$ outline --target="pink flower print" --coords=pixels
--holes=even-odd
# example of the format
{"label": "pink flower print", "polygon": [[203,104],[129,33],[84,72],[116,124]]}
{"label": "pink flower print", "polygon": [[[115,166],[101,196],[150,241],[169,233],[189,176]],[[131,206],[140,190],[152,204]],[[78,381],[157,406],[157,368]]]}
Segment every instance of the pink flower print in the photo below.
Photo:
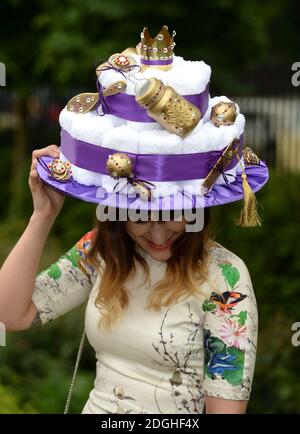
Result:
{"label": "pink flower print", "polygon": [[246,331],[247,330],[245,325],[241,325],[234,321],[229,319],[228,318],[219,330],[221,339],[229,346],[233,346],[245,352],[247,340]]}
{"label": "pink flower print", "polygon": [[215,315],[221,319],[225,319],[228,314],[228,313],[223,310],[220,306],[217,306],[213,312]]}

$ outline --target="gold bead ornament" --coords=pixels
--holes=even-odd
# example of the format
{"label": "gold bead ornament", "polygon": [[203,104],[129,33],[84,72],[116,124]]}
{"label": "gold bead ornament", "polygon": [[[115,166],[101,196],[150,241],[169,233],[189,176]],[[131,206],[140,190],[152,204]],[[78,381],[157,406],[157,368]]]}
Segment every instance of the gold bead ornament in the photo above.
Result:
{"label": "gold bead ornament", "polygon": [[126,83],[126,82],[121,80],[119,81],[114,83],[103,90],[103,95],[104,97],[117,94],[123,92],[124,92],[125,89],[127,84]]}
{"label": "gold bead ornament", "polygon": [[236,104],[232,102],[220,102],[214,106],[211,111],[211,116],[210,118],[212,122],[216,127],[232,125],[235,121],[237,116],[237,113]]}
{"label": "gold bead ornament", "polygon": [[115,153],[111,155],[109,155],[106,165],[107,170],[109,173],[113,178],[124,177],[128,177],[132,178],[133,176],[133,167],[131,159],[124,153]]}

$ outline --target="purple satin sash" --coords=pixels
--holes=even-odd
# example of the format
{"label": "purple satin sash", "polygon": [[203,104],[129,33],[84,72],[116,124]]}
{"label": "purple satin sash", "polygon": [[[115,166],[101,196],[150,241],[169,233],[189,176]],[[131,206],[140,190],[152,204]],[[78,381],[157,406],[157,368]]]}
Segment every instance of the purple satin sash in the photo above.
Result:
{"label": "purple satin sash", "polygon": [[[149,115],[148,117],[147,111],[140,106],[136,101],[134,95],[130,95],[123,93],[103,97],[101,96],[100,100],[104,98],[105,104],[102,105],[103,113],[107,114],[111,114],[117,117],[131,121],[140,122],[156,122]],[[190,95],[183,95],[188,101],[196,106],[201,111],[202,118],[206,111],[208,107],[209,93],[209,85],[208,83],[204,91],[198,94]]]}
{"label": "purple satin sash", "polygon": [[173,63],[173,58],[168,59],[160,60],[147,59],[147,60],[141,57],[140,59],[140,63],[142,64],[149,65],[169,65]]}
{"label": "purple satin sash", "polygon": [[[181,154],[136,154],[124,151],[132,160],[134,173],[137,178],[141,178],[145,180],[162,182],[169,181],[179,181],[205,178],[225,150],[225,148],[220,151],[213,151],[201,153]],[[90,143],[73,138],[68,132],[63,129],[61,131],[61,151],[66,158],[75,166],[101,174],[108,175],[106,168],[106,162],[109,156],[116,152],[123,152],[112,149],[94,145]],[[234,167],[238,161],[236,155],[225,169],[228,170]],[[243,134],[240,138],[239,156],[242,157]]]}

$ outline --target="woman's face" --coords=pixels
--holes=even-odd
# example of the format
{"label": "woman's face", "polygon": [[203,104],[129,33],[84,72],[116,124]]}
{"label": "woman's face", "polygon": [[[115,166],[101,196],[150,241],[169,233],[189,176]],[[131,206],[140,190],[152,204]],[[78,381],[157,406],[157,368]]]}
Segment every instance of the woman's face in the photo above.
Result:
{"label": "woman's face", "polygon": [[126,229],[128,233],[135,242],[155,259],[161,261],[167,261],[171,256],[171,246],[176,239],[185,231],[186,222],[183,218],[182,220],[162,221],[140,221],[136,222],[129,220],[125,222]]}

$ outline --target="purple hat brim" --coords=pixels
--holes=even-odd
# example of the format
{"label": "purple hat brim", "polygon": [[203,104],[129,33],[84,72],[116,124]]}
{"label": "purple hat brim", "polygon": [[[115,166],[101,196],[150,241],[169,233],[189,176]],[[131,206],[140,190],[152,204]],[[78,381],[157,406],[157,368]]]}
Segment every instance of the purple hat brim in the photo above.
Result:
{"label": "purple hat brim", "polygon": [[[63,194],[88,202],[120,208],[132,208],[144,210],[176,210],[216,206],[237,201],[243,199],[243,193],[241,173],[236,174],[237,180],[226,185],[214,184],[212,190],[204,196],[198,196],[187,193],[178,193],[172,196],[160,198],[154,198],[148,202],[140,199],[138,195],[128,195],[120,193],[108,193],[103,187],[87,186],[81,184],[73,180],[65,182],[57,181],[50,177],[49,174],[42,165],[38,162],[37,167],[37,171],[41,179],[45,184]],[[260,165],[250,165],[245,167],[248,182],[253,192],[260,190],[267,182],[269,178],[269,172],[266,163],[260,159]],[[54,159],[46,156],[40,159],[47,165]]]}

